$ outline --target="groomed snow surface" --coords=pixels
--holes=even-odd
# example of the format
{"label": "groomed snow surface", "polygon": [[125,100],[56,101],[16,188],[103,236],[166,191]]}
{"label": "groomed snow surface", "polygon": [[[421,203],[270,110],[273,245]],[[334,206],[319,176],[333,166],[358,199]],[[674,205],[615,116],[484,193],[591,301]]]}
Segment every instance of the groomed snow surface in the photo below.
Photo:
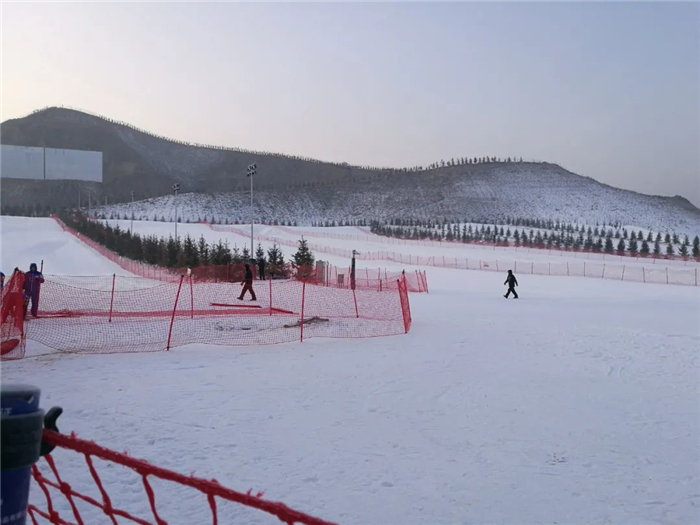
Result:
{"label": "groomed snow surface", "polygon": [[[504,301],[503,273],[427,268],[431,294],[412,294],[413,328],[408,335],[375,339],[321,340],[264,347],[222,347],[195,345],[157,353],[101,355],[56,354],[29,341],[27,359],[2,364],[2,381],[36,384],[42,388],[42,407],[63,406],[59,429],[174,470],[210,478],[237,490],[264,490],[266,498],[282,501],[299,510],[344,524],[422,524],[486,523],[503,524],[681,524],[700,523],[700,469],[698,399],[700,380],[700,288],[636,283],[573,277],[519,276],[521,299]],[[44,260],[47,274],[103,274],[121,271],[46,219],[2,218],[2,271]],[[160,481],[154,485],[159,513],[170,523],[209,523],[206,497]],[[95,463],[116,506],[151,517],[139,476],[99,461]],[[82,457],[59,450],[54,454],[65,480],[79,490],[99,498]],[[220,523],[279,523],[276,518],[220,501]],[[202,225],[180,225],[180,232],[216,240],[227,237]],[[172,224],[134,222],[138,231],[171,233]],[[89,523],[105,523],[105,515],[91,511]],[[243,246],[246,240],[231,233],[230,242]],[[33,500],[44,499],[34,486]],[[348,261],[322,256],[344,266]],[[66,503],[58,508],[69,519]]]}

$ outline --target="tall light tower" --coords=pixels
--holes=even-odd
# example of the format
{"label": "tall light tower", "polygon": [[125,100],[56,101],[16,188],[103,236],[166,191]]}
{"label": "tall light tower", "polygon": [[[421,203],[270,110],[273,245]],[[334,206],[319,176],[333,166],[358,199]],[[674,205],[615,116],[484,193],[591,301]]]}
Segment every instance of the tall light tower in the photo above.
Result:
{"label": "tall light tower", "polygon": [[172,190],[173,188],[175,199],[174,197],[175,213],[175,241],[177,242],[178,238],[177,229],[178,220],[177,207],[177,195],[180,189],[180,183],[176,183],[172,185]]}
{"label": "tall light tower", "polygon": [[134,202],[135,192],[133,191],[131,191],[132,204],[131,221],[131,233],[133,236],[133,226],[134,208],[133,206]]}
{"label": "tall light tower", "polygon": [[252,163],[247,168],[247,175],[250,179],[250,210],[251,232],[251,241],[250,258],[253,259],[254,249],[254,220],[253,197],[253,179],[256,174],[257,176],[257,163]]}

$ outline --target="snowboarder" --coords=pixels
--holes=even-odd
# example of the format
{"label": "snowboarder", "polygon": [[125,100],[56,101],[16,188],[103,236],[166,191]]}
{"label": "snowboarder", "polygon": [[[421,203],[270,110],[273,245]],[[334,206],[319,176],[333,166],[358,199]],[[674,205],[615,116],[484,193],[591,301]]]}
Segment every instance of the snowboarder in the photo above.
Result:
{"label": "snowboarder", "polygon": [[264,259],[265,258],[260,258],[257,263],[259,275],[259,279],[261,280],[265,280],[265,271],[266,263]]}
{"label": "snowboarder", "polygon": [[508,298],[512,291],[515,300],[519,297],[515,290],[515,286],[519,286],[517,280],[512,271],[513,270],[508,270],[508,274],[505,282],[503,283],[508,285],[508,291],[503,297]]}
{"label": "snowboarder", "polygon": [[31,315],[36,318],[38,315],[39,300],[41,284],[45,282],[42,273],[38,271],[36,263],[31,263],[29,271],[25,273],[24,288],[24,314],[25,318],[30,300],[31,302]]}
{"label": "snowboarder", "polygon": [[250,291],[252,299],[252,301],[256,301],[256,296],[252,286],[253,280],[253,274],[250,267],[250,264],[246,263],[245,266],[245,275],[244,279],[241,284],[243,287],[242,291],[238,298],[239,300],[243,300],[245,295],[247,291]]}

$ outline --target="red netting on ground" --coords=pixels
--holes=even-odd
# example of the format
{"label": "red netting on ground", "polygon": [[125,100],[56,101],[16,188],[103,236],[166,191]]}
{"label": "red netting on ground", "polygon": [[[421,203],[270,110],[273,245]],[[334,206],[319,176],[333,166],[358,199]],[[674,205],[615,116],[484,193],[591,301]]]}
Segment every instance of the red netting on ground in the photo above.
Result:
{"label": "red netting on ground", "polygon": [[178,283],[162,283],[138,278],[117,276],[95,277],[45,276],[46,281],[42,286],[38,318],[32,318],[26,321],[26,337],[54,349],[96,353],[156,351],[194,343],[226,345],[261,345],[295,341],[310,337],[353,338],[395,335],[405,333],[403,301],[409,302],[405,287],[398,291],[351,290],[320,286],[294,280],[254,281],[252,286],[257,300],[252,302],[248,293],[243,301],[238,299],[243,289],[240,283],[220,283],[196,282],[189,276],[182,276]]}
{"label": "red netting on ground", "polygon": [[3,360],[19,359],[25,356],[25,342],[23,305],[24,301],[23,296],[24,274],[19,271],[15,271],[2,289],[0,309],[0,355]]}
{"label": "red netting on ground", "polygon": [[[167,510],[158,507],[154,482],[166,481],[171,490],[175,485],[195,491],[192,497],[187,497],[188,505],[197,508],[188,510],[195,521],[189,520],[180,512],[178,522],[218,524],[221,517],[223,523],[241,522],[241,516],[221,516],[221,502],[231,502],[268,514],[287,524],[322,525],[334,525],[329,522],[292,509],[284,504],[263,499],[262,494],[242,493],[222,486],[215,481],[180,474],[78,438],[74,435],[67,436],[50,430],[44,430],[43,441],[58,447],[56,452],[71,451],[81,454],[84,458],[89,476],[83,476],[80,491],[64,480],[52,455],[44,456],[46,466],[32,466],[33,478],[37,486],[32,488],[32,492],[41,491],[32,500],[45,499],[47,505],[43,509],[34,503],[29,503],[28,513],[34,525],[47,522],[55,525],[92,524],[106,516],[114,525],[126,521],[144,525],[152,524],[166,525],[165,514]],[[118,507],[119,495],[114,493],[124,488],[133,488],[134,482],[142,484],[144,493],[142,503],[136,505],[140,511],[128,511]],[[97,460],[107,462],[107,468],[98,473]],[[93,483],[98,493],[91,495],[86,493]],[[114,467],[123,467],[120,472],[121,476],[115,479]],[[105,474],[111,474],[109,484],[104,482]],[[148,517],[139,517],[144,513],[148,513]]]}

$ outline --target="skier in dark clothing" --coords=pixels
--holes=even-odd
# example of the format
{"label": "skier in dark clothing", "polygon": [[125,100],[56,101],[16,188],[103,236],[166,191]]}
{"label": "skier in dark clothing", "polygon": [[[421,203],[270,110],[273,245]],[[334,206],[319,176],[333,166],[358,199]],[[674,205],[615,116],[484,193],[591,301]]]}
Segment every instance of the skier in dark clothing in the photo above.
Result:
{"label": "skier in dark clothing", "polygon": [[24,297],[24,314],[25,318],[30,300],[31,302],[31,315],[36,318],[38,315],[39,300],[41,284],[45,282],[42,273],[38,271],[36,263],[31,263],[29,271],[25,273],[24,288],[23,287]]}
{"label": "skier in dark clothing", "polygon": [[513,270],[508,270],[508,274],[505,282],[503,283],[508,285],[508,291],[503,297],[508,298],[512,291],[515,300],[519,297],[515,290],[515,286],[519,286],[517,280],[512,271]]}
{"label": "skier in dark clothing", "polygon": [[256,301],[256,296],[252,286],[253,280],[253,274],[250,267],[250,264],[246,263],[245,266],[245,275],[244,279],[241,283],[243,287],[242,291],[238,298],[239,300],[243,300],[245,295],[247,291],[250,291],[252,297],[251,301]]}
{"label": "skier in dark clothing", "polygon": [[258,270],[258,275],[260,280],[265,280],[265,270],[266,264],[265,260],[262,258],[257,262]]}

